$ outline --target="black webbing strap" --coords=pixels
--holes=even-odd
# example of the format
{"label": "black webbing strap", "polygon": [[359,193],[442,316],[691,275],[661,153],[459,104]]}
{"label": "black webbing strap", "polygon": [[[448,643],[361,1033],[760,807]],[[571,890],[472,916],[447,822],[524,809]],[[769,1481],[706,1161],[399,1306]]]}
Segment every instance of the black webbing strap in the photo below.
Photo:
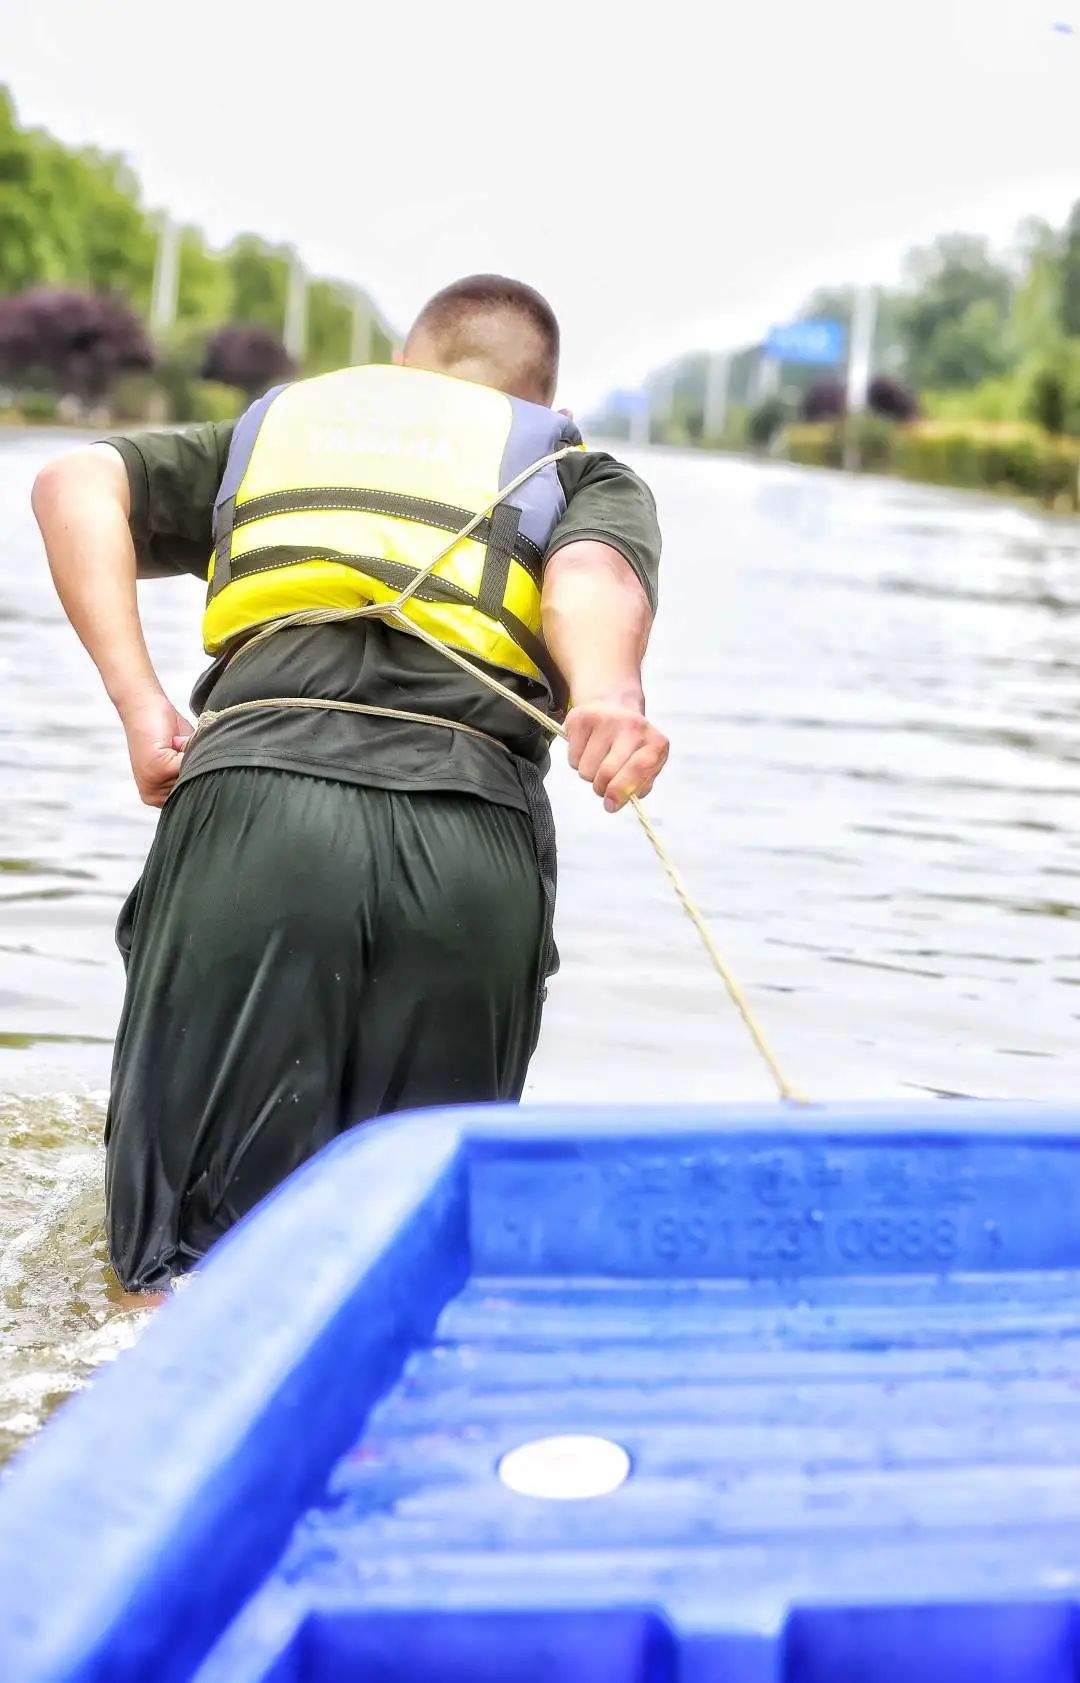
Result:
{"label": "black webbing strap", "polygon": [[237,517],[238,525],[283,513],[327,510],[339,512],[351,511],[381,513],[434,525],[453,531],[461,529],[471,518],[470,510],[411,494],[383,490],[376,491],[355,487],[322,486],[278,491],[262,494],[246,499]]}
{"label": "black webbing strap", "polygon": [[509,503],[502,503],[494,509],[490,517],[490,530],[486,546],[486,552],[477,599],[478,608],[489,617],[498,620],[505,604],[511,562],[513,558],[518,534],[520,511]]}
{"label": "black webbing strap", "polygon": [[[235,560],[233,578],[314,560],[324,560],[355,568],[397,591],[404,589],[416,577],[416,569],[382,558],[300,546],[275,546],[265,551],[251,553]],[[500,602],[492,617],[501,625],[511,639],[528,657],[543,675],[551,691],[557,708],[562,711],[567,703],[565,685],[542,640]],[[428,602],[479,608],[479,600],[461,587],[441,577],[431,575],[415,592],[417,599]],[[265,564],[264,556],[272,553],[276,559],[268,568]]]}
{"label": "black webbing strap", "polygon": [[504,606],[496,617],[513,642],[528,656],[543,675],[551,692],[556,711],[565,712],[568,703],[569,694],[566,684],[542,640]]}
{"label": "black webbing strap", "polygon": [[[383,558],[324,548],[313,548],[308,545],[274,545],[263,550],[251,552],[233,561],[233,579],[261,572],[272,572],[281,567],[321,560],[350,567],[365,573],[398,592],[408,586],[416,578],[417,568]],[[476,598],[463,588],[437,575],[431,575],[415,593],[421,600],[476,607]],[[267,556],[274,559],[268,563]]]}
{"label": "black webbing strap", "polygon": [[235,497],[230,497],[218,506],[214,514],[215,533],[213,577],[208,590],[208,602],[232,579],[231,550],[235,508]]}
{"label": "black webbing strap", "polygon": [[[412,521],[451,533],[459,532],[472,520],[475,511],[409,494],[355,488],[323,487],[268,493],[245,500],[239,511],[229,517],[237,528],[278,514],[315,512],[372,513]],[[539,547],[523,534],[516,532],[513,555],[539,586],[542,580],[543,554]],[[478,543],[490,542],[493,516],[484,519],[472,532],[471,538]],[[508,505],[498,505],[495,515]]]}

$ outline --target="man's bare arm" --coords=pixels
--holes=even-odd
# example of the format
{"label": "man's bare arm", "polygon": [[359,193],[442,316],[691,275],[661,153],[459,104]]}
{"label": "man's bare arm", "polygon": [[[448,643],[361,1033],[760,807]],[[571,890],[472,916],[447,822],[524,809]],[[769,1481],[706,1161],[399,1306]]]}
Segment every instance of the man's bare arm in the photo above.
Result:
{"label": "man's bare arm", "polygon": [[619,810],[633,794],[647,795],[668,756],[669,741],[646,719],[640,670],[652,622],[652,611],[641,583],[619,550],[596,540],[581,540],[561,547],[546,564],[542,602],[544,639],[570,690],[572,706],[566,720],[570,763],[604,800],[607,811]]}
{"label": "man's bare arm", "polygon": [[139,617],[136,588],[136,557],[129,529],[130,495],[126,470],[119,454],[110,445],[91,445],[54,460],[41,469],[33,487],[32,504],[45,544],[53,580],[67,617],[92,658],[125,729],[133,772],[144,803],[162,806],[179,773],[183,744],[193,729],[167,699],[150,660]]}

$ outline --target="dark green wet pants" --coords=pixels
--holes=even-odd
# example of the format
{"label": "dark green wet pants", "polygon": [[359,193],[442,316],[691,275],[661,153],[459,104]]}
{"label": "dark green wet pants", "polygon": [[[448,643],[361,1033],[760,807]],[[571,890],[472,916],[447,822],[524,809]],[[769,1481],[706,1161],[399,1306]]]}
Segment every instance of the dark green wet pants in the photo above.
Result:
{"label": "dark green wet pants", "polygon": [[208,772],[179,787],[163,813],[144,874],[122,912],[117,936],[127,967],[127,992],[116,1043],[107,1132],[107,1220],[111,1259],[125,1288],[157,1285],[186,1267],[298,1165],[350,1125],[382,1113],[420,1106],[519,1098],[536,1040],[550,941],[550,917],[527,815],[467,795],[399,793],[242,766]]}

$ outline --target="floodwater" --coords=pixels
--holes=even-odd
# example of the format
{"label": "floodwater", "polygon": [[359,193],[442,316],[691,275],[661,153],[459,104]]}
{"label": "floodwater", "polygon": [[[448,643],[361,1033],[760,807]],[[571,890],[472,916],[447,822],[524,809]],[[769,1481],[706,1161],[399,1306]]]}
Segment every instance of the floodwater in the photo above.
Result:
{"label": "floodwater", "polygon": [[[666,536],[661,609],[650,656],[649,706],[674,741],[671,763],[649,806],[795,1081],[814,1097],[1069,1096],[1076,1087],[1080,962],[1080,527],[986,499],[671,452],[634,458],[656,488]],[[0,434],[0,658],[5,698],[0,734],[0,1459],[39,1423],[52,1404],[137,1334],[140,1318],[120,1307],[102,1247],[101,1133],[110,1049],[122,988],[111,928],[151,838],[154,816],[137,803],[116,721],[54,599],[27,502],[35,467],[65,441],[41,434]],[[563,957],[527,1096],[540,1100],[768,1098],[771,1084],[630,813],[612,817],[560,764],[551,777],[561,836],[559,940]],[[141,587],[150,647],[170,694],[182,701],[199,666],[199,585],[186,579]]]}

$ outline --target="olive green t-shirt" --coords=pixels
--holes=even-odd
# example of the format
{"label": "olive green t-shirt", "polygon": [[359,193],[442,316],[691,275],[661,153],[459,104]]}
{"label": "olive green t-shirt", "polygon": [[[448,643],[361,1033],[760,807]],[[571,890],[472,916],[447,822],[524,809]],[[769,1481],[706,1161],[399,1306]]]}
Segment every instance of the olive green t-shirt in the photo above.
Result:
{"label": "olive green t-shirt", "polygon": [[[417,639],[374,619],[344,624],[282,630],[231,661],[215,660],[195,686],[191,702],[196,712],[222,709],[237,702],[284,697],[319,698],[401,709],[462,722],[497,740],[492,742],[439,726],[325,710],[259,709],[219,720],[197,735],[184,757],[181,780],[221,767],[255,765],[388,789],[464,792],[527,810],[519,760],[546,771],[548,738],[530,719]],[[131,527],[141,578],[189,573],[205,579],[212,546],[212,510],[225,466],[234,423],[208,423],[167,431],[146,431],[109,439],[126,464],[131,496]],[[557,464],[567,506],[548,546],[547,556],[575,540],[599,539],[622,553],[655,607],[661,541],[652,495],[635,473],[606,454],[575,452]],[[540,688],[518,679],[513,686],[537,704],[544,699]]]}

